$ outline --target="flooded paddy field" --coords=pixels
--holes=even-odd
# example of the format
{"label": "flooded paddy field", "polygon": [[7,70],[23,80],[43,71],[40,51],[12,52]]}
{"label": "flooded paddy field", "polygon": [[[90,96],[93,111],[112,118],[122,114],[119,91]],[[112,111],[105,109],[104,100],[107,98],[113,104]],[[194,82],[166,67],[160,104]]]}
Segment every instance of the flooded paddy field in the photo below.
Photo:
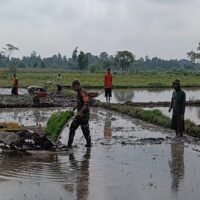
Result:
{"label": "flooded paddy field", "polygon": [[[0,94],[11,94],[11,88],[0,88]],[[23,95],[28,93],[27,89],[23,88],[19,88],[18,93],[20,94],[18,95]]]}
{"label": "flooded paddy field", "polygon": [[[123,103],[128,101],[133,102],[158,102],[171,101],[171,97],[172,95],[173,89],[159,89],[161,88],[155,89],[144,89],[138,88],[140,89],[113,89],[111,101],[113,103]],[[200,100],[200,89],[198,88],[183,88],[186,93],[186,100],[189,101],[196,100]],[[105,102],[106,100],[102,89],[102,92],[100,96],[95,99]]]}
{"label": "flooded paddy field", "polygon": [[[84,147],[85,141],[79,128],[76,133],[73,148],[69,150],[55,153],[51,152],[36,152],[29,155],[0,154],[0,200],[21,200],[26,199],[33,200],[37,199],[42,200],[60,200],[64,199],[75,200],[144,200],[164,200],[175,199],[186,200],[190,199],[195,200],[199,200],[200,178],[200,142],[190,137],[179,138],[175,138],[173,131],[165,129],[113,112],[95,108],[92,108],[90,124],[93,147],[88,149]],[[40,121],[44,126],[51,114],[59,109],[54,109],[48,110],[38,109],[28,110],[17,110],[1,109],[1,120],[14,119],[10,116],[18,116],[18,114],[30,120],[22,121],[24,125],[30,125],[32,120],[35,125],[36,118],[31,112],[38,110]],[[61,140],[65,145],[67,142],[69,128],[67,127],[63,131]],[[4,113],[11,113],[5,116]]]}
{"label": "flooded paddy field", "polygon": [[56,112],[67,110],[63,108],[3,108],[5,109],[0,109],[0,122],[11,121],[16,122],[22,125],[27,126],[36,126],[37,124],[41,124],[43,127],[47,125],[46,124],[51,115]]}
{"label": "flooded paddy field", "polygon": [[[114,103],[123,103],[128,101],[133,102],[159,102],[170,101],[172,95],[173,89],[155,88],[149,88],[145,89],[140,88],[136,89],[113,89],[111,102]],[[186,93],[186,99],[187,101],[191,101],[200,100],[200,88],[183,88]],[[105,102],[106,100],[104,94],[104,90],[102,89],[103,90],[94,89],[94,91],[98,91],[100,94],[96,99],[102,101],[100,102]],[[11,94],[11,88],[0,88],[0,94],[5,94],[7,95]],[[28,93],[26,88],[19,88],[19,95],[24,95]]]}

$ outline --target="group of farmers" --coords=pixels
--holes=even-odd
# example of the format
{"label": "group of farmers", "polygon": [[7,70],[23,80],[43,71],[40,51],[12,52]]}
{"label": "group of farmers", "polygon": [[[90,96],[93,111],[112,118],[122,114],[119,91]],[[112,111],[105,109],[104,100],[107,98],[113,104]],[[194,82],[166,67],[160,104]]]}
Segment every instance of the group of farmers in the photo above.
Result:
{"label": "group of farmers", "polygon": [[[86,141],[86,147],[91,147],[91,139],[89,125],[90,112],[89,110],[90,96],[88,92],[84,89],[83,89],[79,80],[74,80],[72,83],[72,88],[77,94],[77,104],[74,110],[77,109],[77,113],[72,122],[70,126],[70,129],[68,141],[68,148],[72,148],[73,141],[75,134],[76,129],[80,126],[81,128]],[[174,89],[171,100],[171,104],[169,110],[170,113],[172,109],[173,110],[172,115],[171,125],[173,130],[175,130],[177,137],[181,137],[183,136],[184,126],[184,117],[186,102],[186,95],[184,91],[181,89],[180,79],[176,79],[173,83],[173,87]],[[104,76],[104,86],[105,92],[106,102],[109,103],[112,96],[112,75],[111,70],[112,69],[108,68]],[[12,82],[13,85],[11,93],[13,95],[18,95],[18,79],[16,78],[16,74],[14,74],[12,78],[13,84]],[[59,72],[57,79],[58,84],[57,85],[57,92],[61,92],[62,88],[62,79],[60,74]]]}
{"label": "group of farmers", "polygon": [[[80,125],[84,136],[86,140],[86,147],[91,147],[91,139],[89,125],[89,101],[90,97],[87,92],[83,89],[79,81],[77,80],[76,80],[72,82],[72,86],[73,90],[77,92],[77,114],[72,123],[71,123],[69,136],[68,143],[68,148],[72,147],[73,140],[75,133],[76,130]],[[172,115],[172,119],[171,123],[172,129],[174,129],[177,137],[181,137],[183,136],[184,126],[184,117],[186,102],[186,95],[184,91],[181,89],[180,79],[176,79],[173,83],[173,87],[174,89],[171,100],[171,104],[169,110],[170,113],[172,109],[173,110]],[[112,69],[108,68],[106,73],[104,76],[104,85],[106,101],[110,104],[110,99],[112,95],[112,77],[111,70]]]}

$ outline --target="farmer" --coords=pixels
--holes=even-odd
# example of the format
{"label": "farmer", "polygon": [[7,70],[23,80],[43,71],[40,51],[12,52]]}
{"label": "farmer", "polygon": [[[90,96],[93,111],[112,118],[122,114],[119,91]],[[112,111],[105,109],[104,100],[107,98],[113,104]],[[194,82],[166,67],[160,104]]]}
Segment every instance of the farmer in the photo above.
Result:
{"label": "farmer", "polygon": [[60,73],[59,72],[56,80],[57,84],[57,93],[61,93],[62,89],[62,78]]}
{"label": "farmer", "polygon": [[178,80],[177,78],[173,83],[174,92],[173,92],[171,101],[171,105],[169,109],[169,113],[173,109],[171,125],[172,129],[174,129],[176,132],[176,136],[181,137],[183,136],[184,126],[184,118],[186,102],[186,96],[185,92],[181,89],[180,82],[179,78]]}
{"label": "farmer", "polygon": [[110,99],[112,96],[112,77],[111,70],[112,69],[108,68],[106,74],[104,76],[104,86],[105,92],[106,102],[110,103]]}
{"label": "farmer", "polygon": [[71,124],[70,129],[68,141],[68,148],[71,148],[75,134],[76,129],[77,129],[80,125],[84,136],[86,140],[86,147],[91,147],[91,139],[89,125],[90,112],[89,109],[89,102],[90,98],[89,96],[83,88],[82,88],[80,83],[79,80],[75,80],[72,82],[72,86],[73,90],[77,92],[77,105],[74,109],[74,110],[77,109],[77,114],[73,120]]}
{"label": "farmer", "polygon": [[12,87],[11,94],[14,95],[18,96],[18,79],[16,78],[16,74],[13,74],[12,81]]}

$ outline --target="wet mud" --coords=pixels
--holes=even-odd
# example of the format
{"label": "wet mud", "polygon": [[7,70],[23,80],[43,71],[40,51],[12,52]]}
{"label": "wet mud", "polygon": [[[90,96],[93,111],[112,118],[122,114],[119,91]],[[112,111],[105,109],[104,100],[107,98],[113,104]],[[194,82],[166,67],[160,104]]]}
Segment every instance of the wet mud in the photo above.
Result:
{"label": "wet mud", "polygon": [[[176,138],[173,131],[161,128],[124,115],[102,109],[92,108],[90,126],[93,146],[90,148],[84,148],[85,141],[80,128],[76,132],[73,149],[65,151],[52,153],[50,152],[37,152],[27,155],[0,154],[0,200],[6,200],[10,199],[21,200],[26,199],[33,200],[37,199],[44,200],[60,199],[95,200],[142,200],[146,199],[159,200],[179,199],[184,200],[192,199],[199,200],[200,180],[199,181],[200,173],[199,169],[200,165],[200,140],[185,136],[182,138]],[[43,121],[43,127],[51,112],[57,111],[58,109],[45,110],[41,111],[36,108],[28,111],[18,110],[14,113],[8,109],[1,109],[1,120],[12,119],[19,114],[28,120],[22,121],[24,125],[28,125],[36,119],[32,114],[33,110],[38,110],[39,121]],[[66,127],[62,133],[61,141],[65,144],[67,143],[69,127]]]}
{"label": "wet mud", "polygon": [[34,97],[33,95],[25,94],[17,96],[10,95],[0,94],[0,108],[17,108],[36,107],[42,108],[45,107],[70,107],[75,105],[76,100],[72,97],[68,97],[61,95],[53,94],[49,94],[47,98],[43,97],[44,98],[39,98],[39,102],[38,103],[34,103],[33,99]]}

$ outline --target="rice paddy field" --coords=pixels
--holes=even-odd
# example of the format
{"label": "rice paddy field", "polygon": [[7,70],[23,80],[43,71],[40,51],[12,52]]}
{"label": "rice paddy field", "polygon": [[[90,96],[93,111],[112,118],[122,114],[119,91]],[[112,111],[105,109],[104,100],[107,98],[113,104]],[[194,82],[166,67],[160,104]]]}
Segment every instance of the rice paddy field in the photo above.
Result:
{"label": "rice paddy field", "polygon": [[[61,73],[62,78],[64,86],[70,86],[72,81],[75,79],[79,79],[84,86],[96,88],[103,88],[103,81],[104,73],[92,73],[80,71],[66,71],[58,69],[18,69],[16,74],[18,78],[20,87],[26,87],[32,85],[39,85],[46,86],[48,82],[48,84],[56,84],[56,78],[58,73]],[[123,75],[119,73],[113,73],[113,87],[118,88],[122,87],[126,88],[143,87],[171,87],[172,81],[176,78],[180,78],[182,86],[191,87],[196,87],[200,86],[200,73],[182,72],[167,72],[163,73],[153,72],[140,72],[129,75]],[[0,87],[7,87],[11,86],[11,78],[12,74],[9,70],[1,69],[0,72]]]}

